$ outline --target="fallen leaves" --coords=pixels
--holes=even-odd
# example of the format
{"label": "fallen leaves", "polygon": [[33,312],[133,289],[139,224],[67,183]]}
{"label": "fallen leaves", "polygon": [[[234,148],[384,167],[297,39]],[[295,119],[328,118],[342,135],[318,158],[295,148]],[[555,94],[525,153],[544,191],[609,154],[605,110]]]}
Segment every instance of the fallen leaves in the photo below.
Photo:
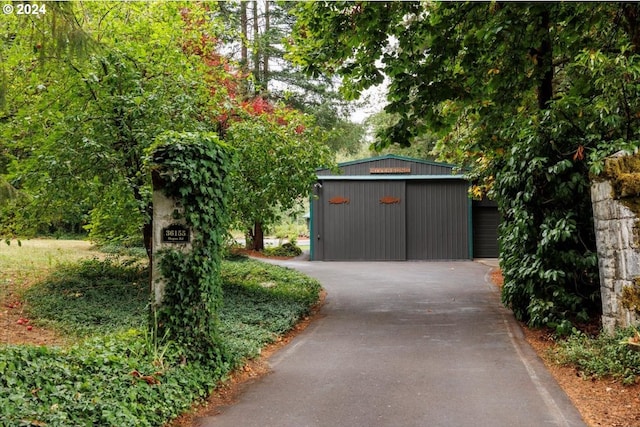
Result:
{"label": "fallen leaves", "polygon": [[130,375],[134,377],[135,378],[145,381],[147,384],[152,385],[161,384],[160,380],[155,376],[157,375],[161,375],[161,373],[160,372],[156,372],[152,375],[144,375],[139,372],[140,371],[134,370],[130,372]]}

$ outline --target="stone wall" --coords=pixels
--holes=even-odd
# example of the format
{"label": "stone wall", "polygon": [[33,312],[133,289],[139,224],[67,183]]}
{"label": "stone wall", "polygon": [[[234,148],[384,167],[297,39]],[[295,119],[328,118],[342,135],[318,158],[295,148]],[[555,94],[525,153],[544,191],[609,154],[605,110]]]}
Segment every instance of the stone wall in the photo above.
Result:
{"label": "stone wall", "polygon": [[640,238],[638,216],[617,197],[614,188],[616,184],[612,179],[608,178],[602,181],[592,183],[591,189],[596,237],[603,310],[602,322],[604,330],[610,332],[617,327],[624,327],[638,324],[638,316],[632,311],[625,308],[622,303],[622,296],[625,288],[633,289],[638,287],[637,281],[640,277]]}

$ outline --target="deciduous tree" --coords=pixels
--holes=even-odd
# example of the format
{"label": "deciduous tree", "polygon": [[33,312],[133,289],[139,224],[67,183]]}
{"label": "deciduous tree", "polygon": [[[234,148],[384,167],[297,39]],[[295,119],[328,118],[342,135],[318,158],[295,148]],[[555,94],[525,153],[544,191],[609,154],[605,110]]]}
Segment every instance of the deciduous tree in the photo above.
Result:
{"label": "deciduous tree", "polygon": [[43,17],[8,16],[1,36],[11,40],[2,49],[5,98],[6,102],[0,114],[0,124],[5,146],[11,157],[9,179],[14,186],[28,195],[28,199],[16,199],[22,204],[6,210],[9,216],[17,216],[22,228],[36,226],[36,233],[53,224],[88,224],[93,237],[103,241],[135,234],[143,227],[148,238],[150,227],[150,180],[142,160],[144,151],[159,134],[167,130],[182,131],[217,131],[219,117],[227,99],[230,72],[225,63],[210,55],[203,59],[202,49],[215,50],[217,40],[213,35],[224,31],[223,24],[211,18],[207,5],[188,3],[90,3],[49,4],[49,13]]}
{"label": "deciduous tree", "polygon": [[640,81],[638,77],[639,5],[616,3],[581,3],[315,2],[296,5],[298,21],[291,40],[290,58],[311,75],[335,72],[343,77],[343,93],[355,98],[366,88],[381,82],[384,74],[390,78],[387,112],[398,116],[398,121],[381,133],[380,144],[410,145],[411,141],[429,131],[439,132],[438,152],[472,167],[472,175],[492,189],[504,218],[501,230],[501,263],[505,277],[503,300],[519,318],[536,325],[551,324],[564,331],[576,320],[583,320],[598,307],[599,292],[589,194],[589,170],[597,171],[603,156],[621,148],[633,148],[639,146]]}
{"label": "deciduous tree", "polygon": [[260,250],[264,248],[264,228],[273,225],[281,212],[293,208],[296,203],[309,196],[311,186],[316,178],[316,169],[323,166],[331,166],[332,160],[329,150],[322,140],[323,136],[319,128],[315,126],[311,117],[290,109],[269,105],[264,101],[247,107],[251,114],[243,120],[239,120],[230,125],[226,138],[236,151],[236,164],[231,174],[231,181],[233,196],[230,202],[237,226],[247,231],[248,245],[251,249]]}

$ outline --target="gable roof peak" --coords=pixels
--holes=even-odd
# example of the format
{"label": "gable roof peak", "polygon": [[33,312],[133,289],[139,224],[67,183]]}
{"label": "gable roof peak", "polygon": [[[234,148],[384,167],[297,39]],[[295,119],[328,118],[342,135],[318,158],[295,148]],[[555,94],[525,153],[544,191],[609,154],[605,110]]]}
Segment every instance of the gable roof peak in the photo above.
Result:
{"label": "gable roof peak", "polygon": [[452,168],[456,168],[458,166],[451,164],[442,162],[438,162],[427,160],[392,154],[383,155],[354,160],[338,163],[338,167],[340,167],[359,164],[383,160],[390,159],[402,161],[412,162],[436,166],[448,167]]}

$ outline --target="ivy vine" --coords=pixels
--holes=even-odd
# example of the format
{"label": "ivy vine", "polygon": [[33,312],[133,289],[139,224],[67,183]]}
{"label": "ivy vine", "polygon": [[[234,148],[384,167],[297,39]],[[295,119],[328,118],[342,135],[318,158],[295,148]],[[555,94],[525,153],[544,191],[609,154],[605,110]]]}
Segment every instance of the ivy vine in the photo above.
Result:
{"label": "ivy vine", "polygon": [[156,316],[159,336],[166,334],[186,351],[188,358],[206,363],[217,363],[224,355],[218,334],[218,314],[222,301],[221,281],[219,277],[219,271],[228,221],[226,194],[228,169],[230,162],[230,149],[213,133],[187,133],[167,132],[160,135],[149,152],[149,161],[155,181],[161,185],[166,196],[180,201],[184,209],[182,220],[192,229],[191,252],[182,252],[174,249],[164,250],[153,256],[160,256],[160,269],[167,281],[162,306],[157,308]]}

